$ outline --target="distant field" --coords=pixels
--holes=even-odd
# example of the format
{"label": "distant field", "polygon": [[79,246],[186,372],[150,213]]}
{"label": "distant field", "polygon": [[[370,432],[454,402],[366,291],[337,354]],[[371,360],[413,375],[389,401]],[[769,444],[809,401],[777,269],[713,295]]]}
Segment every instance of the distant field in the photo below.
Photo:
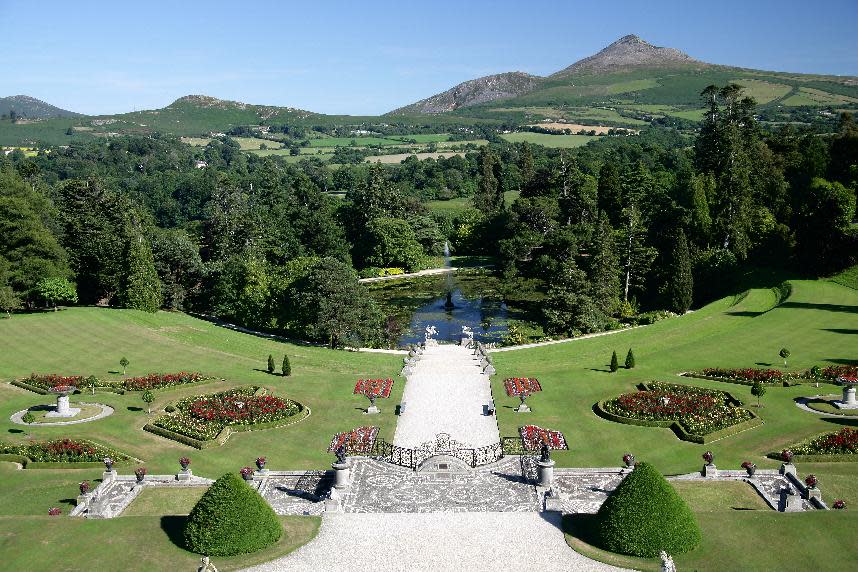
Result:
{"label": "distant field", "polygon": [[[473,206],[472,198],[468,197],[462,197],[449,200],[426,201],[425,206],[431,210],[437,212],[441,212],[452,213],[470,208]],[[505,205],[511,205],[519,196],[519,191],[507,191],[504,194]]]}
{"label": "distant field", "polygon": [[410,153],[406,153],[387,155],[380,155],[370,156],[365,159],[366,162],[372,162],[370,163],[380,162],[384,164],[397,164],[412,156],[416,156],[418,160],[421,160],[431,158],[435,159],[442,158],[447,158],[458,155],[460,156],[464,155],[464,152],[447,151],[445,152],[440,152]]}
{"label": "distant field", "polygon": [[836,105],[850,103],[858,103],[858,99],[844,95],[836,94],[812,88],[804,87],[800,87],[797,92],[783,100],[783,104],[789,106],[821,106]]}
{"label": "distant field", "polygon": [[552,148],[571,148],[583,146],[599,137],[597,136],[571,135],[556,135],[526,132],[520,132],[500,135],[502,138],[509,142],[516,143],[527,141],[528,142]]}
{"label": "distant field", "polygon": [[325,138],[313,139],[309,141],[311,147],[345,147],[352,146],[352,142],[355,142],[355,146],[382,145],[398,145],[402,142],[389,139],[376,137],[323,137]]}
{"label": "distant field", "polygon": [[611,130],[616,128],[598,125],[586,125],[574,123],[556,122],[545,122],[543,123],[530,124],[531,127],[539,127],[546,129],[557,131],[570,130],[577,132],[582,130],[589,131],[594,131],[598,135],[602,135],[606,134]]}
{"label": "distant field", "polygon": [[416,134],[406,135],[390,136],[386,138],[401,141],[413,140],[419,143],[444,142],[448,141],[450,135],[446,133],[440,134]]}
{"label": "distant field", "polygon": [[758,104],[765,104],[785,96],[792,90],[792,86],[783,84],[767,82],[767,81],[738,78],[730,81],[734,83],[743,86],[745,95],[752,97],[756,100]]}

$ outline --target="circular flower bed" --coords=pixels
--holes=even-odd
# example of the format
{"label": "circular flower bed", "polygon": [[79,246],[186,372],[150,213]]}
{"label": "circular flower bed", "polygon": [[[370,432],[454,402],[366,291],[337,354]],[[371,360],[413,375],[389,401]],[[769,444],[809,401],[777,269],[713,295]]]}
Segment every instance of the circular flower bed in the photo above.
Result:
{"label": "circular flower bed", "polygon": [[706,435],[754,418],[748,410],[733,406],[729,395],[725,392],[691,386],[651,382],[641,391],[622,395],[601,405],[605,412],[619,417],[648,422],[658,425],[664,423],[677,422],[689,433],[701,436]]}

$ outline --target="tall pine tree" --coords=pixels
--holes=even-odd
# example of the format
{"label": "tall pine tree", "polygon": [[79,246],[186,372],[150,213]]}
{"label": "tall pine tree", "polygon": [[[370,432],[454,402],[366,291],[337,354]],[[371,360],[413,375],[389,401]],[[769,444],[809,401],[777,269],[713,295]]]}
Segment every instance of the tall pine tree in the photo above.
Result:
{"label": "tall pine tree", "polygon": [[589,279],[589,294],[598,308],[607,316],[614,314],[619,304],[620,289],[620,266],[613,229],[605,213],[601,213],[593,237],[588,275]]}
{"label": "tall pine tree", "polygon": [[680,229],[676,234],[666,290],[667,300],[670,310],[678,314],[683,314],[690,308],[692,303],[693,281],[691,260],[685,233]]}
{"label": "tall pine tree", "polygon": [[161,284],[155,267],[151,249],[143,234],[139,233],[135,238],[133,235],[126,248],[124,268],[125,272],[122,283],[121,302],[127,308],[142,310],[149,312],[156,312],[160,307],[162,300]]}

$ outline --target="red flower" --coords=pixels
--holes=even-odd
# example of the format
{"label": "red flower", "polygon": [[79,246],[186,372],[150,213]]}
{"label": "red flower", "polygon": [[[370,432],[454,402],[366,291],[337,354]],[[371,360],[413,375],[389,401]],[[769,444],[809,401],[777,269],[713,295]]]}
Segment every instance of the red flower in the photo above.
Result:
{"label": "red flower", "polygon": [[62,510],[61,509],[56,507],[53,507],[49,509],[48,514],[50,516],[58,516],[62,514]]}
{"label": "red flower", "polygon": [[363,395],[367,397],[376,397],[389,398],[394,381],[391,377],[384,379],[359,379],[354,388],[353,394],[358,395]]}

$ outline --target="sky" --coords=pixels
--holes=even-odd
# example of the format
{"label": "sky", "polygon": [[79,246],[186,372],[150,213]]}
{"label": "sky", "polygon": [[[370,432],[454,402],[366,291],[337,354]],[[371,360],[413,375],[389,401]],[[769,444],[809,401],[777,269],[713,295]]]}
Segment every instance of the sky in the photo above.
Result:
{"label": "sky", "polygon": [[783,0],[698,2],[694,1],[458,0],[409,1],[340,0],[227,2],[186,0],[131,2],[104,1],[0,0],[0,96],[26,94],[70,110],[88,114],[108,114],[163,107],[185,94],[202,94],[249,103],[294,107],[322,113],[363,115],[384,113],[483,75],[517,70],[539,75],[548,75],[594,53],[626,34],[636,34],[654,45],[674,47],[707,62],[768,70],[858,76],[858,0],[818,1]]}

